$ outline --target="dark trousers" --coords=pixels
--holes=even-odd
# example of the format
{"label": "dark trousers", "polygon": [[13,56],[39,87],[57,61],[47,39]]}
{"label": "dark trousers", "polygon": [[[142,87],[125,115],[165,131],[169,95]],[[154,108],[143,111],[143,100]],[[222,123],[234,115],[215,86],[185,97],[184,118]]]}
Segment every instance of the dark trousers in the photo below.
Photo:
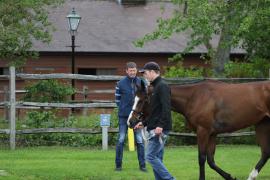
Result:
{"label": "dark trousers", "polygon": [[[115,161],[116,167],[122,167],[123,151],[125,143],[125,140],[128,128],[127,123],[127,118],[129,117],[119,117],[119,130],[118,139],[116,147],[116,156]],[[136,143],[137,149],[137,155],[140,167],[145,167],[145,155],[144,144],[141,132],[140,130],[136,130],[135,132],[134,130],[134,135]]]}

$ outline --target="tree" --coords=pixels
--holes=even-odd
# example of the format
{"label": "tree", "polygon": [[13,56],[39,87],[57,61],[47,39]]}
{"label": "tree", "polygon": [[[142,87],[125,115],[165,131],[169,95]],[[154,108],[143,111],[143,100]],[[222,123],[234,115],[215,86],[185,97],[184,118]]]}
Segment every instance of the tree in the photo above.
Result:
{"label": "tree", "polygon": [[51,38],[50,34],[53,29],[52,24],[48,20],[48,10],[50,6],[59,5],[63,0],[0,0],[0,59],[8,61],[8,65],[19,66],[25,63],[28,58],[32,58],[37,57],[38,53],[33,51],[33,40],[41,41],[45,43],[50,42]]}
{"label": "tree", "polygon": [[251,6],[252,10],[248,17],[245,18],[243,22],[239,28],[239,36],[243,41],[243,46],[242,46],[247,52],[249,57],[253,60],[259,58],[267,59],[269,62],[270,58],[270,34],[270,0],[260,0],[262,1],[257,1],[253,2],[253,5]]}
{"label": "tree", "polygon": [[[254,15],[261,17],[259,12],[267,12],[266,15],[269,14],[269,5],[269,0],[242,0],[238,1],[232,0],[212,0],[214,1],[204,0],[199,1],[195,0],[173,0],[176,8],[171,18],[166,19],[158,18],[158,26],[154,32],[147,34],[142,38],[135,42],[135,46],[143,46],[146,42],[157,39],[166,39],[171,37],[175,33],[184,33],[189,36],[189,41],[185,49],[181,54],[185,54],[192,51],[196,46],[203,45],[207,48],[208,52],[206,57],[209,58],[216,75],[222,74],[224,70],[224,66],[229,60],[229,56],[232,48],[234,47],[251,48],[253,47],[252,42],[256,40],[257,36],[251,39],[249,35],[244,32],[248,31],[249,34],[256,32],[261,25],[264,24],[268,27],[269,21],[265,22],[261,20],[258,26],[254,26]],[[219,37],[218,45],[215,48],[211,43],[214,37]],[[263,36],[269,38],[269,30],[268,34],[264,32]],[[259,50],[260,48],[255,49]]]}

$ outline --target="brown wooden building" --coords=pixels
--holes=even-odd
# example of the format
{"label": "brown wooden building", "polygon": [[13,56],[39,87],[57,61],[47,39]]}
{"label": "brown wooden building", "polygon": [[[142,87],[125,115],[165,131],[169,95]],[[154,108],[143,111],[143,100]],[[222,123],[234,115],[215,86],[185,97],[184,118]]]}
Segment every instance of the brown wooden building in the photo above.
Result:
{"label": "brown wooden building", "polygon": [[[127,0],[98,0],[66,0],[64,4],[59,7],[51,9],[49,17],[56,29],[53,33],[52,43],[48,44],[43,44],[39,42],[35,42],[34,50],[38,51],[40,54],[39,60],[29,60],[22,68],[22,73],[71,73],[71,38],[68,30],[66,17],[73,7],[82,18],[78,30],[75,43],[77,44],[75,56],[75,73],[93,75],[125,75],[125,62],[132,61],[136,62],[140,68],[148,61],[155,61],[163,67],[168,65],[168,58],[173,56],[175,53],[180,52],[185,48],[187,41],[187,36],[184,34],[174,35],[171,39],[165,40],[158,40],[147,43],[143,48],[137,48],[132,44],[135,40],[154,30],[156,26],[156,21],[158,17],[169,17],[173,11],[175,7],[172,3],[154,1],[141,3],[142,0],[139,0],[137,4]],[[103,82],[77,80],[75,83],[77,90],[82,90],[83,86],[88,86],[89,90],[100,89],[114,89],[115,82]],[[206,53],[206,48],[202,46],[196,48],[194,51],[186,56],[184,61],[185,65],[198,64],[204,65],[200,57],[201,53]],[[114,100],[114,93],[109,94],[90,94],[87,100]],[[0,73],[7,74],[7,65],[2,61],[0,61]],[[23,89],[25,81],[21,80],[17,82],[17,90]],[[232,51],[232,55],[238,56],[244,53],[238,49]],[[82,95],[76,95],[76,100],[82,100]],[[8,81],[1,81],[2,88]],[[160,6],[163,6],[165,11],[161,13]],[[212,41],[215,45],[215,40]]]}

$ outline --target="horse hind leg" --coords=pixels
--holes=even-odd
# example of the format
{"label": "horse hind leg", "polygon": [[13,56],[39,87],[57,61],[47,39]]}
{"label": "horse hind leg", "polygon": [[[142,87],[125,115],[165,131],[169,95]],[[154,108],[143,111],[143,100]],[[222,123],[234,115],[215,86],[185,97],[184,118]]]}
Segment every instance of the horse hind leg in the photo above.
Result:
{"label": "horse hind leg", "polygon": [[224,178],[224,179],[229,180],[236,180],[236,178],[232,178],[231,175],[224,171],[216,165],[214,158],[216,146],[216,135],[212,136],[210,136],[209,141],[207,148],[207,161],[209,166]]}
{"label": "horse hind leg", "polygon": [[206,154],[207,154],[206,152],[208,141],[209,136],[207,130],[203,129],[205,128],[197,128],[197,137],[198,149],[198,153],[199,169],[199,180],[205,180],[205,168]]}
{"label": "horse hind leg", "polygon": [[266,163],[270,156],[270,118],[266,117],[261,122],[256,125],[256,137],[257,141],[261,148],[261,157],[260,159],[253,170],[251,172],[249,175],[248,180],[255,180],[261,170]]}

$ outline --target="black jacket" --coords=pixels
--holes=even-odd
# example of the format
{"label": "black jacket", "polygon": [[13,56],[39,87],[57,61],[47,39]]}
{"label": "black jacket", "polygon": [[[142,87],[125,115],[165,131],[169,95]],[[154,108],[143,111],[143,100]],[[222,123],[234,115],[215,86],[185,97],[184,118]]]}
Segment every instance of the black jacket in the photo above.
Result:
{"label": "black jacket", "polygon": [[155,127],[160,127],[164,130],[170,130],[172,129],[171,108],[171,95],[170,88],[163,80],[159,75],[151,84],[154,87],[153,92],[150,99],[151,104],[150,105],[150,114],[148,118],[145,120],[147,128],[148,131],[157,128]]}

